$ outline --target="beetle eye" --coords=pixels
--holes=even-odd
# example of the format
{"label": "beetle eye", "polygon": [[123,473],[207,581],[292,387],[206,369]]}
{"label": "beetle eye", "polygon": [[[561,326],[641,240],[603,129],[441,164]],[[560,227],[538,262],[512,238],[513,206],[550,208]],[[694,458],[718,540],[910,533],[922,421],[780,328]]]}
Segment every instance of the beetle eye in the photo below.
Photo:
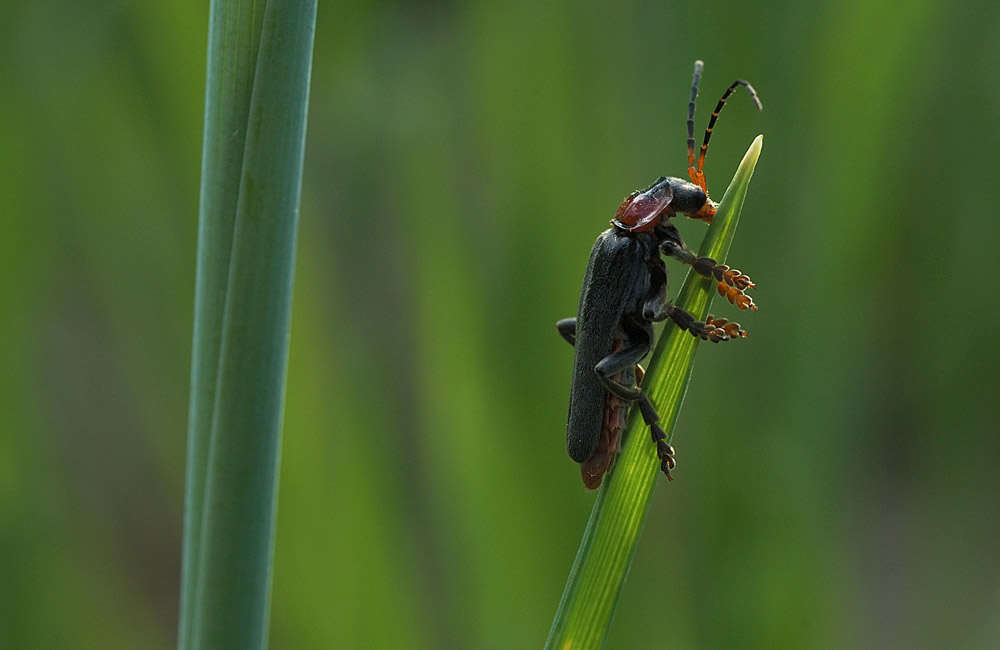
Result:
{"label": "beetle eye", "polygon": [[691,214],[699,212],[707,202],[708,198],[704,191],[699,187],[693,184],[688,183],[679,184],[674,190],[672,208],[678,213]]}

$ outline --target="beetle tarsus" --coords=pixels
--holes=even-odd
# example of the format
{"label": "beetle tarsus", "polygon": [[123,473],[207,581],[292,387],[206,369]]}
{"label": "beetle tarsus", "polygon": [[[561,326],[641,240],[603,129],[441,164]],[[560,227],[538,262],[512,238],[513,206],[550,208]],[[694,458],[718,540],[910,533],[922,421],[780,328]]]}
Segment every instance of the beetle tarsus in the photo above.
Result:
{"label": "beetle tarsus", "polygon": [[714,342],[723,342],[735,338],[747,338],[747,332],[741,329],[739,323],[731,322],[724,318],[715,318],[712,314],[708,315],[705,321],[698,321],[691,313],[679,308],[673,307],[669,315],[678,327],[689,332],[696,337]]}
{"label": "beetle tarsus", "polygon": [[742,329],[739,323],[730,321],[724,318],[716,318],[710,314],[706,317],[706,326],[714,328],[718,330],[722,329],[729,338],[746,338],[749,334]]}
{"label": "beetle tarsus", "polygon": [[676,467],[675,453],[674,449],[667,441],[667,434],[658,423],[660,419],[651,401],[643,392],[638,401],[640,412],[645,423],[649,426],[652,440],[655,445],[661,469],[669,480],[673,480],[670,472]]}
{"label": "beetle tarsus", "polygon": [[[755,289],[756,285],[751,280],[748,276],[737,269],[733,269],[724,264],[717,264],[709,258],[698,258],[707,260],[715,265],[712,271],[712,277],[721,283],[739,290],[744,291],[748,289]],[[707,277],[711,277],[704,274]]]}
{"label": "beetle tarsus", "polygon": [[[750,309],[754,311],[759,310],[751,297],[744,292],[744,290],[734,286],[728,286],[726,282],[720,281],[717,286],[719,294],[724,297],[732,304],[743,310]],[[752,283],[748,288],[753,288]]]}
{"label": "beetle tarsus", "polygon": [[690,264],[695,271],[706,278],[713,279],[723,285],[736,289],[741,292],[750,289],[755,289],[756,285],[752,281],[749,276],[736,269],[732,268],[725,264],[719,264],[713,259],[709,257],[698,257]]}
{"label": "beetle tarsus", "polygon": [[724,264],[718,264],[714,259],[707,257],[699,257],[689,261],[690,254],[678,249],[670,242],[666,242],[660,246],[664,252],[680,260],[690,264],[695,271],[704,277],[716,280],[719,294],[724,297],[732,304],[743,310],[749,309],[757,311],[757,306],[745,292],[757,288],[749,276]]}

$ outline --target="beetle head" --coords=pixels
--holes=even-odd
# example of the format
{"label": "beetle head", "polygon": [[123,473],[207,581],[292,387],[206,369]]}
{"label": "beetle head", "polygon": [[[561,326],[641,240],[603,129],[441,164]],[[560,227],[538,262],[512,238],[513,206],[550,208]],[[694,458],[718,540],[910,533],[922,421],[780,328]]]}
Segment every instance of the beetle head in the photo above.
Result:
{"label": "beetle head", "polygon": [[611,223],[621,229],[632,232],[652,231],[662,221],[679,212],[691,218],[703,220],[710,223],[715,213],[716,205],[698,185],[679,178],[661,177],[646,189],[635,191],[624,200]]}
{"label": "beetle head", "polygon": [[704,190],[696,184],[680,179],[674,179],[673,190],[674,197],[671,207],[677,213],[681,213],[690,218],[702,220],[710,223],[714,216],[717,204],[710,200]]}

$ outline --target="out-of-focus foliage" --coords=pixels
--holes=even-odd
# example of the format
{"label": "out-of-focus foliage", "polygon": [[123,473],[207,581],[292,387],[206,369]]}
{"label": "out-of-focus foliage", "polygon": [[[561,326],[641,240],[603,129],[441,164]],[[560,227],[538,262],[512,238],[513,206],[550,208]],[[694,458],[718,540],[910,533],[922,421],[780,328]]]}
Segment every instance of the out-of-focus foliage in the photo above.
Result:
{"label": "out-of-focus foliage", "polygon": [[[717,96],[736,76],[754,82],[766,109],[759,115],[739,93],[720,119],[706,165],[710,186],[721,192],[754,135],[767,137],[729,260],[754,277],[760,312],[740,318],[752,337],[723,346],[702,346],[674,440],[679,462],[674,483],[660,482],[609,639],[609,647],[638,648],[990,648],[1000,634],[1000,473],[998,303],[990,282],[1000,231],[990,194],[999,174],[1000,12],[984,3],[911,3],[582,5],[578,3],[321,3],[315,49],[283,447],[271,632],[273,648],[522,648],[542,645],[591,504],[562,445],[572,349],[555,334],[554,320],[573,314],[588,249],[625,194],[662,174],[683,175],[687,91],[694,58],[706,61],[698,123],[702,129]],[[0,648],[172,648],[175,642],[207,3],[48,2],[0,3],[0,333]],[[683,233],[696,246],[704,226],[686,222]]]}

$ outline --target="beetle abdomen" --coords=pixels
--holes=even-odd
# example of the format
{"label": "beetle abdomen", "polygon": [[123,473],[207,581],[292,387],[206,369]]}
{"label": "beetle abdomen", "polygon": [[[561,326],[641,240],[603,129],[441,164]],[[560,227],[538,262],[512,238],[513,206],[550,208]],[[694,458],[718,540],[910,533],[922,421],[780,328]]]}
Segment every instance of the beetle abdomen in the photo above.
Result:
{"label": "beetle abdomen", "polygon": [[[581,462],[581,477],[586,488],[592,490],[599,487],[605,474],[612,468],[616,457],[621,448],[621,437],[626,424],[629,402],[609,392],[606,392],[602,425],[596,448],[589,458]],[[611,379],[625,385],[635,385],[635,373],[633,368],[613,375]]]}

